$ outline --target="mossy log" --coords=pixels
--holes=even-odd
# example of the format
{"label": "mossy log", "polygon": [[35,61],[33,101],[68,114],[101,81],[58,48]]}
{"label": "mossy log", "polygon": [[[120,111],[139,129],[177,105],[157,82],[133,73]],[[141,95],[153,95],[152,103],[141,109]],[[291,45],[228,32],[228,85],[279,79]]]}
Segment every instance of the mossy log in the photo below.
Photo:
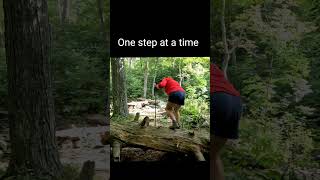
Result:
{"label": "mossy log", "polygon": [[[111,122],[111,137],[113,141],[118,141],[126,144],[127,145],[140,146],[161,151],[178,153],[191,154],[195,155],[196,158],[201,161],[204,161],[203,153],[209,153],[210,149],[210,137],[209,132],[202,130],[201,132],[197,131],[191,133],[189,131],[182,129],[172,130],[166,127],[156,127],[150,126],[142,128],[138,122],[127,122],[123,123],[117,122]],[[118,156],[113,158],[119,158]]]}

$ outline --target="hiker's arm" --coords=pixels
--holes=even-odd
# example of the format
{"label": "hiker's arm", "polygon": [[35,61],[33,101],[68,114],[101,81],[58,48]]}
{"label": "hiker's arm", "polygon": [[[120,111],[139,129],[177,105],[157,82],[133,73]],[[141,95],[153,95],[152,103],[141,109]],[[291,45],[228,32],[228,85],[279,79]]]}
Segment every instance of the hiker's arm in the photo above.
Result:
{"label": "hiker's arm", "polygon": [[167,81],[168,80],[164,79],[158,84],[154,86],[158,89],[165,87],[167,83]]}

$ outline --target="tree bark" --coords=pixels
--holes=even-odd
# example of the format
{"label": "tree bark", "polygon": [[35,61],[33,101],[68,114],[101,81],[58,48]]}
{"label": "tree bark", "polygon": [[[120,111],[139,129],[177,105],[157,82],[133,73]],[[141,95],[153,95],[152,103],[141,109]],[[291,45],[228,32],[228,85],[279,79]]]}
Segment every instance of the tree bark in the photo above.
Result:
{"label": "tree bark", "polygon": [[227,72],[230,56],[228,44],[227,39],[226,31],[225,14],[225,7],[226,5],[225,0],[222,0],[221,17],[221,27],[222,35],[222,39],[224,46],[224,57],[223,64],[222,68],[224,73],[225,78],[228,79]]}
{"label": "tree bark", "polygon": [[127,97],[126,84],[125,71],[124,60],[121,58],[112,58],[111,62],[112,70],[112,83],[113,103],[113,115],[116,116],[120,116],[127,117],[129,113],[128,112]]}
{"label": "tree bark", "polygon": [[46,178],[49,179],[59,178],[62,173],[62,166],[59,159],[55,134],[55,121],[54,104],[52,92],[52,83],[50,69],[49,53],[50,45],[50,29],[49,25],[47,0],[21,1],[4,0],[5,38],[8,78],[9,112],[9,120],[11,147],[10,162],[7,170],[6,177],[10,176],[34,179]]}
{"label": "tree bark", "polygon": [[197,133],[194,135],[190,135],[190,132],[182,130],[176,131],[171,130],[168,128],[154,127],[150,126],[142,128],[139,124],[134,122],[126,123],[111,122],[111,138],[114,140],[120,141],[130,145],[137,146],[141,146],[153,149],[162,151],[179,153],[192,154],[196,156],[198,160],[203,160],[202,153],[209,153],[210,149],[210,138],[209,132],[205,132]]}
{"label": "tree bark", "polygon": [[183,79],[182,73],[181,64],[182,63],[180,59],[179,64],[179,84],[181,87]]}
{"label": "tree bark", "polygon": [[[99,16],[100,22],[100,29],[102,36],[102,37],[105,41],[105,56],[102,57],[102,61],[104,65],[105,63],[104,72],[105,72],[104,76],[106,76],[104,78],[106,82],[106,109],[105,107],[106,111],[105,113],[107,122],[108,124],[110,121],[110,104],[109,100],[110,94],[110,49],[109,51],[110,46],[109,41],[110,43],[109,36],[109,7],[109,1],[111,0],[102,1],[104,0],[97,0],[98,18]],[[105,18],[103,11],[104,13],[103,5],[104,7],[104,2],[107,2],[106,11],[105,11],[107,15]]]}
{"label": "tree bark", "polygon": [[157,68],[159,67],[157,67],[159,59],[158,56],[155,60],[154,69],[155,73],[154,74],[152,85],[152,96],[155,97],[154,86],[153,85],[157,82],[155,82],[157,75]]}
{"label": "tree bark", "polygon": [[144,90],[143,97],[146,98],[147,96],[148,81],[148,61],[149,60],[145,59],[144,74]]}

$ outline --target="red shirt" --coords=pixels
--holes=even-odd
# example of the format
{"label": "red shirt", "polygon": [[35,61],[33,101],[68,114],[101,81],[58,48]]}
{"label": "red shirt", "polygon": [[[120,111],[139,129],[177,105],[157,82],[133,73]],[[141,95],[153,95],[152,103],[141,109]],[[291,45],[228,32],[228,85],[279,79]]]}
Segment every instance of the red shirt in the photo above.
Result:
{"label": "red shirt", "polygon": [[224,74],[216,65],[212,64],[211,63],[210,70],[210,93],[219,92],[223,92],[236,96],[240,96],[240,94],[234,87],[224,76]]}
{"label": "red shirt", "polygon": [[170,93],[180,91],[184,92],[186,91],[182,88],[178,82],[171,78],[164,78],[160,83],[155,86],[159,89],[161,88],[165,88],[165,91],[168,96]]}

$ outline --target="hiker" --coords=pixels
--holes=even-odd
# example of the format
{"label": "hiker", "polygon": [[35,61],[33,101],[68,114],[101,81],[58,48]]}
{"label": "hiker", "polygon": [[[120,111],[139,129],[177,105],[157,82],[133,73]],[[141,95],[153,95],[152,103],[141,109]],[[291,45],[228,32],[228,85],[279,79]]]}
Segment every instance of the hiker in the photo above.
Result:
{"label": "hiker", "polygon": [[168,96],[168,101],[165,109],[168,115],[172,121],[172,126],[168,127],[173,130],[181,128],[180,127],[180,115],[179,111],[182,105],[183,106],[184,105],[185,97],[185,90],[181,87],[179,83],[172,78],[171,77],[167,77],[161,80],[161,82],[157,84],[155,82],[154,87],[158,89],[165,88],[165,92]]}
{"label": "hiker", "polygon": [[216,180],[224,180],[224,175],[223,164],[221,160],[220,155],[221,150],[226,143],[228,139],[238,139],[239,122],[242,110],[242,104],[240,94],[234,87],[225,77],[223,71],[221,71],[217,65],[211,63],[210,68],[210,100],[211,134],[211,162],[210,167],[213,167],[213,176],[210,177]]}

